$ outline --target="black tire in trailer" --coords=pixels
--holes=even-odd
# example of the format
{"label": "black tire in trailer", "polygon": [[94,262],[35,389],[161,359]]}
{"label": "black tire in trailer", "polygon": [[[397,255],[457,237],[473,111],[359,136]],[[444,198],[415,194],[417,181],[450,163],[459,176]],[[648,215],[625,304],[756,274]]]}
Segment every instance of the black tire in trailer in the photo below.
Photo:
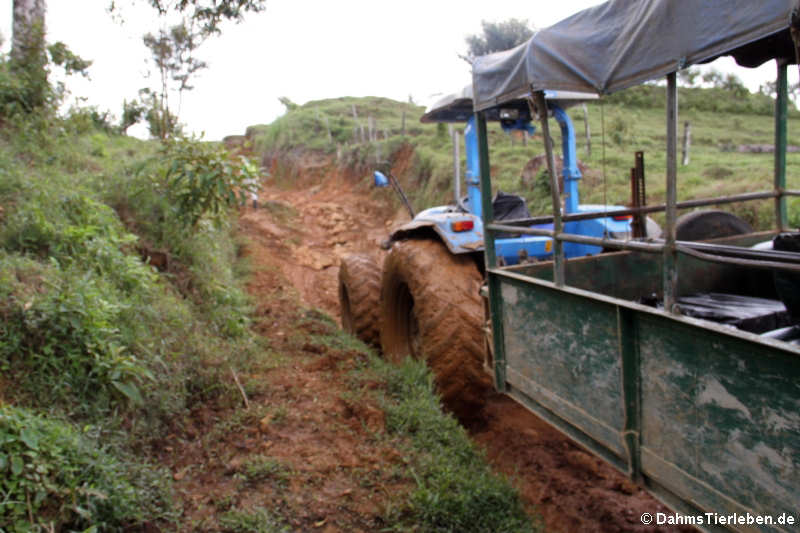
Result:
{"label": "black tire in trailer", "polygon": [[753,228],[746,222],[734,214],[719,210],[697,210],[680,216],[676,222],[676,239],[686,241],[699,241],[744,234],[753,232]]}

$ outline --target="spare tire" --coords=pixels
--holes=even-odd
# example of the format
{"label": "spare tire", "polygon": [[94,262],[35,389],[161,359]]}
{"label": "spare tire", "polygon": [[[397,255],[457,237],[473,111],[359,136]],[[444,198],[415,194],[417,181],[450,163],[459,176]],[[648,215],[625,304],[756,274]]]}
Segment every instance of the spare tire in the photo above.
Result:
{"label": "spare tire", "polygon": [[381,288],[381,344],[384,356],[391,361],[398,362],[408,356],[425,360],[434,375],[437,389],[445,406],[463,421],[469,420],[483,404],[484,397],[491,385],[489,377],[483,368],[485,349],[483,326],[483,306],[479,293],[482,277],[473,259],[465,255],[454,255],[440,242],[433,240],[411,240],[396,242],[385,260]]}
{"label": "spare tire", "polygon": [[379,308],[381,272],[379,266],[368,256],[364,254],[350,254],[342,257],[339,272],[339,297],[342,328],[357,337],[365,343],[374,347],[379,347],[379,321],[378,312]]}
{"label": "spare tire", "polygon": [[[800,321],[800,275],[796,273],[776,270],[773,273],[774,285],[779,297],[784,304],[789,313],[795,321]],[[776,236],[773,240],[773,250],[782,251],[800,253],[800,233],[784,233]]]}
{"label": "spare tire", "polygon": [[680,216],[676,223],[676,239],[684,241],[700,241],[749,233],[753,232],[753,228],[746,222],[732,213],[719,210],[697,210]]}

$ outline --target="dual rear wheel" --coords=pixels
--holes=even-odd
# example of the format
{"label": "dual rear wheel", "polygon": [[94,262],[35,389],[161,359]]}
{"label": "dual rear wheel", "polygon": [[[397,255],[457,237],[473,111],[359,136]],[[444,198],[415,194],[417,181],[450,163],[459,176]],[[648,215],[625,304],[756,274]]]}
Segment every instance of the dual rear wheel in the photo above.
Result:
{"label": "dual rear wheel", "polygon": [[[373,330],[364,326],[369,319],[377,319],[380,343],[384,357],[396,363],[410,357],[425,361],[433,372],[438,391],[445,405],[460,418],[469,418],[480,405],[491,383],[483,368],[484,352],[483,307],[479,293],[482,277],[473,259],[467,256],[451,254],[442,243],[434,240],[409,239],[395,243],[384,261],[379,290],[368,295],[347,287],[348,283],[355,285],[353,263],[362,264],[349,256],[343,259],[340,274],[340,298],[343,327],[366,342],[373,338]],[[370,277],[373,288],[378,268],[358,268],[360,272]],[[367,313],[366,308],[377,309],[377,317]],[[358,293],[363,300],[357,305],[353,298]]]}

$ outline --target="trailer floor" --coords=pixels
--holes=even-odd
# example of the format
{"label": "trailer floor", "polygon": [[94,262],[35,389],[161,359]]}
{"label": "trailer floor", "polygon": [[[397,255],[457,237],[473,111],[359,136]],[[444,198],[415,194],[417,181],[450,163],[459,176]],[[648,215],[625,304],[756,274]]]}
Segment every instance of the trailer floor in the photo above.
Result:
{"label": "trailer floor", "polygon": [[[318,308],[338,319],[337,273],[340,255],[353,252],[367,252],[382,261],[382,253],[378,245],[387,235],[389,225],[404,221],[404,211],[394,212],[382,198],[391,192],[370,190],[366,176],[353,176],[342,172],[334,165],[316,163],[301,168],[290,183],[274,171],[279,183],[266,183],[260,195],[259,209],[243,209],[239,224],[246,236],[271,253],[262,254],[256,259],[266,261],[294,286],[284,290],[295,290],[307,305]],[[584,451],[534,415],[504,396],[493,395],[485,400],[484,407],[467,428],[476,443],[485,449],[490,462],[498,471],[508,475],[519,489],[526,503],[534,506],[542,514],[547,531],[575,532],[695,531],[687,527],[643,525],[640,518],[643,513],[671,512],[608,465]],[[381,453],[371,454],[370,461],[380,460]],[[291,336],[293,332],[281,331],[281,335]],[[319,446],[331,446],[330,442],[320,442]],[[408,163],[401,160],[395,166]]]}

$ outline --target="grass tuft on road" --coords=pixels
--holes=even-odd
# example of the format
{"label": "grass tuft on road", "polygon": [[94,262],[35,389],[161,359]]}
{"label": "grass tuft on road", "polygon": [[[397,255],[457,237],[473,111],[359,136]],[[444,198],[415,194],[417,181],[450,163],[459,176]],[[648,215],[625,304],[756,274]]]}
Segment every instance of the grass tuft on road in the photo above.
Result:
{"label": "grass tuft on road", "polygon": [[386,384],[380,402],[386,414],[386,429],[389,435],[403,439],[402,447],[407,459],[407,474],[414,479],[416,486],[405,506],[394,509],[386,521],[395,525],[393,529],[399,531],[461,532],[468,531],[477,533],[512,532],[524,533],[542,531],[541,526],[535,515],[527,513],[518,494],[508,479],[492,472],[486,461],[484,453],[475,446],[453,416],[443,412],[434,387],[432,374],[424,363],[409,358],[399,365],[394,365],[373,355],[369,360],[369,372],[375,372]]}

